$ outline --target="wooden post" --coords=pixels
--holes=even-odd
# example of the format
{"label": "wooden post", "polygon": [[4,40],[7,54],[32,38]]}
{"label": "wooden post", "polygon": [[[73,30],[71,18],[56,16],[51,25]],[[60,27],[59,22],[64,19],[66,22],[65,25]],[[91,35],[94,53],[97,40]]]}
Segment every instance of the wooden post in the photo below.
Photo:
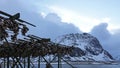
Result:
{"label": "wooden post", "polygon": [[58,68],[62,68],[61,63],[61,55],[58,51]]}
{"label": "wooden post", "polygon": [[4,68],[5,68],[6,65],[5,64],[6,60],[5,62],[5,56],[4,58]]}
{"label": "wooden post", "polygon": [[38,58],[38,68],[40,68],[40,55]]}
{"label": "wooden post", "polygon": [[30,56],[28,56],[28,68],[30,68]]}
{"label": "wooden post", "polygon": [[24,57],[24,68],[26,67],[26,61]]}
{"label": "wooden post", "polygon": [[9,68],[9,56],[7,56],[7,68]]}
{"label": "wooden post", "polygon": [[[7,55],[7,68],[9,68],[9,52]],[[6,38],[5,36],[4,38],[7,43],[7,46],[9,46],[9,43],[7,39]],[[3,27],[2,29],[4,30]]]}

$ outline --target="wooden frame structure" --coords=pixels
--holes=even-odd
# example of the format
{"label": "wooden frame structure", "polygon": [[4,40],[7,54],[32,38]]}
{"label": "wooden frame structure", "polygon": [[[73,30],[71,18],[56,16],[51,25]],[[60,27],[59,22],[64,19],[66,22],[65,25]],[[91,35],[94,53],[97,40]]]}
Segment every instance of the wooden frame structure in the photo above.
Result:
{"label": "wooden frame structure", "polygon": [[[51,42],[50,39],[42,38],[38,37],[34,35],[28,35],[26,36],[27,31],[29,30],[25,24],[28,24],[34,27],[36,26],[23,20],[19,19],[20,17],[20,13],[14,14],[16,15],[11,15],[2,11],[0,11],[0,38],[1,42],[0,47],[0,57],[2,60],[1,64],[4,66],[1,68],[34,68],[34,64],[32,62],[31,58],[34,57],[38,57],[38,68],[40,68],[40,58],[42,57],[46,63],[46,68],[53,68],[51,64],[49,64],[53,61],[48,62],[46,58],[45,60],[45,56],[48,55],[54,55],[58,57],[58,68],[61,68],[61,62],[62,56],[67,55],[65,54],[69,54],[73,51],[71,50],[75,47],[66,46],[59,44]],[[23,39],[18,39],[17,37],[20,32],[24,37],[25,35],[25,38]],[[72,67],[73,67],[72,65],[68,63]],[[67,61],[63,60],[64,61],[67,63]],[[23,60],[23,61],[20,60],[24,59]],[[10,41],[7,40],[9,39]]]}

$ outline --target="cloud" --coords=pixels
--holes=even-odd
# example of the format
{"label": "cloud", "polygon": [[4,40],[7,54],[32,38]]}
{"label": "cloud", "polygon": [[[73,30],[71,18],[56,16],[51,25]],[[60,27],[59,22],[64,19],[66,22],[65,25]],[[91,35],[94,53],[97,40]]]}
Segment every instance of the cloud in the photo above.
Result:
{"label": "cloud", "polygon": [[[67,22],[72,23],[84,32],[90,32],[92,28],[96,25],[100,24],[102,22],[108,22],[106,23],[110,22],[111,19],[108,17],[98,18],[100,19],[88,16],[84,16],[83,13],[81,16],[80,12],[76,12],[72,10],[68,9],[64,8],[66,7],[62,7],[54,5],[52,6],[48,6],[48,8],[49,8],[51,12],[57,13],[62,19],[63,22]],[[109,27],[111,27],[110,25]],[[88,28],[85,28],[86,27]]]}
{"label": "cloud", "polygon": [[111,35],[110,36],[110,32],[107,30],[108,24],[106,23],[102,23],[96,26],[91,30],[91,34],[97,37],[100,41],[104,41],[109,39]]}
{"label": "cloud", "polygon": [[66,23],[61,22],[61,18],[55,14],[54,13],[50,13],[44,18],[42,19],[44,20],[39,21],[39,24],[37,24],[38,28],[36,28],[32,29],[30,33],[32,33],[32,32],[36,34],[37,35],[44,37],[56,38],[56,37],[64,34],[73,33],[80,33],[81,31],[76,27],[72,24]]}
{"label": "cloud", "polygon": [[114,57],[118,56],[119,54],[120,56],[119,50],[120,52],[120,45],[119,47],[120,43],[120,33],[118,33],[111,35],[111,37],[107,40],[106,40],[103,42],[101,42],[104,48],[110,52],[113,56]]}
{"label": "cloud", "polygon": [[45,19],[51,22],[61,22],[61,19],[57,14],[53,13],[49,13],[46,17],[45,15]]}
{"label": "cloud", "polygon": [[120,45],[119,47],[120,43],[120,31],[118,30],[116,30],[116,33],[112,34],[108,31],[107,26],[108,28],[108,24],[106,23],[102,23],[98,25],[93,28],[90,33],[96,37],[97,37],[101,44],[102,44],[103,48],[109,51],[114,57],[120,55],[119,50],[120,52]]}

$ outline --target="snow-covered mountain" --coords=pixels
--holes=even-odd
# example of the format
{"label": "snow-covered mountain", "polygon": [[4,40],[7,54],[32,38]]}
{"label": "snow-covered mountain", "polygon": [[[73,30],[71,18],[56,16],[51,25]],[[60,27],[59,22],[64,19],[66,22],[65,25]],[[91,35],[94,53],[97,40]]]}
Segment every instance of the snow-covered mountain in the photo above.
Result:
{"label": "snow-covered mountain", "polygon": [[60,36],[57,38],[56,38],[54,42],[57,43],[58,43],[69,46],[74,46],[75,47],[72,53],[68,56],[66,57],[69,58],[69,60],[80,61],[109,61],[113,60],[113,57],[105,50],[103,48],[100,43],[97,39],[97,38],[87,33],[83,33],[81,34],[78,33],[74,34],[68,34],[61,36]]}

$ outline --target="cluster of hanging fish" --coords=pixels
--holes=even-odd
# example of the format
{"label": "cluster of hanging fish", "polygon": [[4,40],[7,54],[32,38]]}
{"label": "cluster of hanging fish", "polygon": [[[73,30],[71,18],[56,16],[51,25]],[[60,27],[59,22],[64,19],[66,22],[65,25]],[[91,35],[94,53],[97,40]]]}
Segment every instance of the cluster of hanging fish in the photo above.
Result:
{"label": "cluster of hanging fish", "polygon": [[[26,21],[24,21],[18,18],[20,18],[20,13],[18,13],[14,15],[13,16],[6,13],[2,11],[0,11],[0,15],[1,13],[0,18],[0,40],[4,40],[4,38],[11,37],[11,40],[14,41],[17,39],[17,35],[21,32],[22,35],[25,35],[29,29],[27,28],[25,24],[22,23],[24,22]],[[28,23],[28,22],[27,21],[27,23]]]}
{"label": "cluster of hanging fish", "polygon": [[9,57],[7,56],[12,57],[20,57],[24,58],[29,56],[34,57],[42,56],[51,55],[58,55],[58,53],[62,55],[62,56],[71,54],[74,47],[67,46],[55,43],[50,41],[50,39],[43,38],[39,39],[37,39],[33,37],[29,36],[30,38],[23,39],[19,39],[15,42],[9,42],[9,46],[5,46],[7,45],[7,42],[4,42],[0,47],[0,57]]}

